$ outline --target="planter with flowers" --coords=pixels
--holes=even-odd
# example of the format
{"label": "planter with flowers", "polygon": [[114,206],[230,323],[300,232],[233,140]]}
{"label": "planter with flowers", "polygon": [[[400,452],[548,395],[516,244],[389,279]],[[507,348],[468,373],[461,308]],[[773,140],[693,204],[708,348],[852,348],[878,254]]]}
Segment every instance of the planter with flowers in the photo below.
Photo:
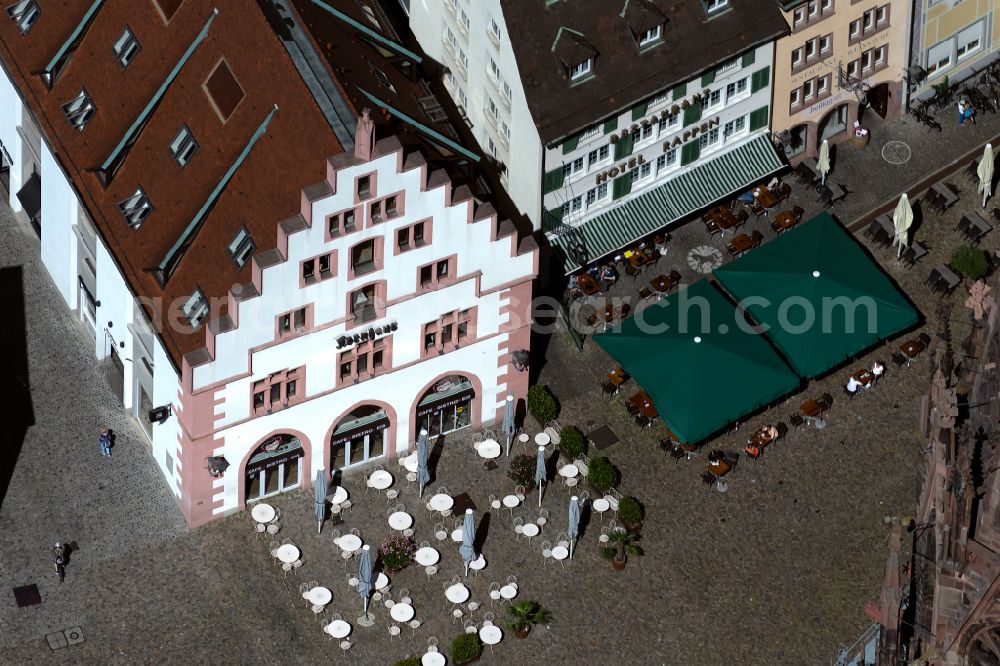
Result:
{"label": "planter with flowers", "polygon": [[394,533],[387,537],[382,543],[380,547],[381,560],[385,568],[391,573],[396,573],[400,571],[412,562],[415,554],[415,545],[410,539],[398,533]]}

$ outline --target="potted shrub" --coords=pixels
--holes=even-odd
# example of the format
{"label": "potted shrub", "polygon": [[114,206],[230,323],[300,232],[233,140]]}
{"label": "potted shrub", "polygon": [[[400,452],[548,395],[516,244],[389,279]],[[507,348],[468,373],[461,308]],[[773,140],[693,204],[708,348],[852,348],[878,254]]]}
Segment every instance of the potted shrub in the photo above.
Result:
{"label": "potted shrub", "polygon": [[400,571],[413,561],[415,550],[415,544],[408,538],[399,533],[392,533],[382,543],[379,549],[383,565],[390,573],[396,573]]}
{"label": "potted shrub", "polygon": [[453,663],[459,665],[469,663],[478,659],[482,652],[482,642],[477,634],[461,634],[452,641],[451,646],[451,659]]}
{"label": "potted shrub", "polygon": [[961,246],[954,249],[950,262],[950,266],[964,276],[974,280],[984,277],[989,272],[989,263],[984,251],[979,249],[968,246]]}
{"label": "potted shrub", "polygon": [[577,459],[582,455],[586,453],[587,447],[586,440],[582,432],[574,426],[566,426],[560,429],[560,440],[559,447],[562,452],[569,460],[573,461]]}
{"label": "potted shrub", "polygon": [[507,607],[511,618],[509,625],[517,638],[522,639],[527,637],[533,624],[545,624],[549,622],[551,618],[551,614],[536,601],[532,600],[524,600]]}
{"label": "potted shrub", "polygon": [[521,454],[513,457],[510,463],[508,473],[509,478],[513,480],[516,485],[523,486],[527,493],[534,485],[534,480],[536,461],[536,457]]}
{"label": "potted shrub", "polygon": [[395,662],[394,666],[421,666],[421,662],[420,658],[414,657],[409,657]]}
{"label": "potted shrub", "polygon": [[618,516],[629,531],[634,532],[641,528],[643,515],[643,508],[641,504],[635,497],[629,496],[625,496],[619,501]]}
{"label": "potted shrub", "polygon": [[619,480],[619,472],[611,463],[607,457],[597,457],[591,459],[588,468],[588,481],[595,490],[601,493],[605,493],[617,484]]}
{"label": "potted shrub", "polygon": [[555,399],[549,391],[547,387],[543,385],[535,385],[528,388],[527,403],[528,409],[541,425],[543,425],[555,419],[558,415],[558,406]]}
{"label": "potted shrub", "polygon": [[602,555],[611,561],[613,566],[617,570],[624,570],[628,556],[638,556],[643,554],[642,549],[635,543],[641,536],[637,533],[619,529],[613,530],[609,536],[608,544],[602,548]]}

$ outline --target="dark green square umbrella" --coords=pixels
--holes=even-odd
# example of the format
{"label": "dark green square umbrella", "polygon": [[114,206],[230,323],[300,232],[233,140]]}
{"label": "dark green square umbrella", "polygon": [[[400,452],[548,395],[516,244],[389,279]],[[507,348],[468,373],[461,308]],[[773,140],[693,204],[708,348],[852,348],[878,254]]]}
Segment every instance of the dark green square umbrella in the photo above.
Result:
{"label": "dark green square umbrella", "polygon": [[653,400],[660,415],[672,432],[685,442],[696,443],[760,407],[795,390],[801,382],[763,337],[748,330],[733,305],[713,286],[703,280],[666,299],[648,306],[616,328],[594,336],[595,341],[620,363]]}
{"label": "dark green square umbrella", "polygon": [[713,272],[715,277],[736,301],[743,304],[754,320],[766,328],[766,333],[800,376],[810,378],[819,375],[880,341],[912,326],[918,321],[918,314],[903,295],[846,230],[825,212]]}

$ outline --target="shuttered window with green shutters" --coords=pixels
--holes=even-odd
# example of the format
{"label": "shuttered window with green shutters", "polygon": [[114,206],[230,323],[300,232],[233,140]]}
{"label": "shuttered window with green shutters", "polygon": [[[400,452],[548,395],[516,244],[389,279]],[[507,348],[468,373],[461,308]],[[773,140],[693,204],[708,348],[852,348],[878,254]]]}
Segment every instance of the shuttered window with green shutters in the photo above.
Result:
{"label": "shuttered window with green shutters", "polygon": [[562,151],[564,155],[571,152],[577,148],[579,141],[579,135],[576,135],[566,140],[562,145]]}
{"label": "shuttered window with green shutters", "polygon": [[631,174],[627,173],[614,179],[612,189],[613,199],[617,199],[631,192]]}
{"label": "shuttered window with green shutters", "polygon": [[617,128],[618,123],[617,118],[605,121],[603,128],[603,133],[606,135],[614,132]]}
{"label": "shuttered window with green shutters", "polygon": [[648,103],[644,102],[632,108],[631,117],[633,121],[637,120],[641,118],[645,115],[648,108]]}
{"label": "shuttered window with green shutters", "polygon": [[702,116],[702,105],[700,101],[691,104],[688,108],[684,110],[683,119],[683,126],[687,126],[700,120]]}
{"label": "shuttered window with green shutters", "polygon": [[701,79],[701,83],[702,87],[706,86],[714,82],[716,73],[714,69],[709,71],[702,75]]}
{"label": "shuttered window with green shutters", "polygon": [[675,102],[683,98],[686,93],[686,84],[682,84],[677,86],[671,90],[671,99]]}
{"label": "shuttered window with green shutters", "polygon": [[770,67],[766,67],[753,73],[751,77],[751,93],[754,93],[763,88],[768,86],[770,82]]}
{"label": "shuttered window with green shutters", "polygon": [[544,173],[543,184],[543,193],[549,193],[562,187],[564,180],[564,172],[562,166]]}
{"label": "shuttered window with green shutters", "polygon": [[698,140],[694,140],[684,144],[681,149],[681,165],[683,166],[691,163],[698,159],[700,155],[700,144]]}
{"label": "shuttered window with green shutters", "polygon": [[755,50],[751,50],[742,56],[742,66],[747,67],[755,63]]}
{"label": "shuttered window with green shutters", "polygon": [[764,106],[750,113],[749,129],[752,131],[765,127],[768,121],[768,106]]}
{"label": "shuttered window with green shutters", "polygon": [[617,161],[622,159],[632,154],[633,150],[634,141],[632,133],[622,137],[614,145],[614,160]]}

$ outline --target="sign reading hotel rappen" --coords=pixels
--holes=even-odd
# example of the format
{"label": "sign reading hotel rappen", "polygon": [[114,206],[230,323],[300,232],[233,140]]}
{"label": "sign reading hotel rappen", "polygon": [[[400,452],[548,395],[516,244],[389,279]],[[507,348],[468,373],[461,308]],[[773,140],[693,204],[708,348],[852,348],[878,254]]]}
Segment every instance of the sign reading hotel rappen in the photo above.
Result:
{"label": "sign reading hotel rappen", "polygon": [[[706,89],[700,93],[696,93],[690,98],[634,123],[620,132],[610,134],[610,143],[615,144],[629,135],[640,135],[643,128],[688,108],[694,103],[698,102],[709,95],[710,90]],[[668,139],[662,143],[662,151],[666,152],[673,148],[678,146],[720,124],[720,118],[716,117],[675,135],[672,140]],[[613,179],[635,167],[646,163],[645,157],[641,153],[596,175],[596,184],[601,184],[609,179]]]}

